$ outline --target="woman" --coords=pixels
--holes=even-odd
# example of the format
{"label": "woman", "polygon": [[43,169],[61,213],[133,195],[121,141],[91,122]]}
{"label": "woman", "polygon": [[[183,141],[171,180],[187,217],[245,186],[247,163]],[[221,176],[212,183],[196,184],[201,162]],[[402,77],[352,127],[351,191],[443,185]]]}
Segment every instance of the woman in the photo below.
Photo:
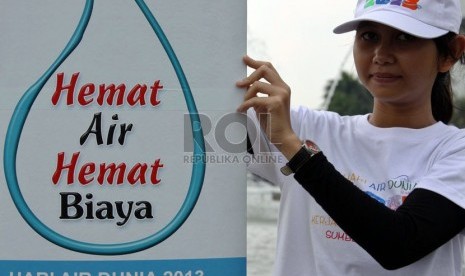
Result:
{"label": "woman", "polygon": [[[244,62],[256,71],[236,85],[247,89],[244,100],[238,110],[244,112],[251,108],[258,116],[262,131],[259,137],[251,137],[254,154],[285,156],[289,162],[285,164],[250,164],[250,170],[279,185],[282,191],[275,275],[454,275],[461,276],[465,228],[465,131],[447,125],[452,113],[450,82],[450,70],[457,61],[464,60],[465,36],[458,35],[461,18],[459,0],[385,1],[373,1],[359,0],[354,19],[335,28],[336,34],[356,30],[353,54],[357,72],[361,82],[375,98],[372,114],[356,116],[340,116],[334,113],[300,108],[290,109],[290,89],[270,63],[244,58]],[[258,97],[256,93],[263,93],[268,97]]]}

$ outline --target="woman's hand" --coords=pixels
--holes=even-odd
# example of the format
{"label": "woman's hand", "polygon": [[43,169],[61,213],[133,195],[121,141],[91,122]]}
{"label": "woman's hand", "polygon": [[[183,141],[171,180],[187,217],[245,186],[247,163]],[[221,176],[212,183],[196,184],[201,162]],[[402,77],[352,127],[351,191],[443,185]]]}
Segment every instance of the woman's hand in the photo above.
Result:
{"label": "woman's hand", "polygon": [[[270,140],[283,154],[289,160],[300,148],[302,143],[292,129],[290,119],[290,96],[291,92],[290,88],[281,78],[270,62],[258,61],[246,56],[243,59],[245,64],[256,70],[246,78],[236,83],[238,87],[248,89],[244,97],[244,101],[238,108],[238,112],[245,112],[252,107],[256,113],[262,129]],[[258,97],[258,93],[266,94],[264,97]]]}

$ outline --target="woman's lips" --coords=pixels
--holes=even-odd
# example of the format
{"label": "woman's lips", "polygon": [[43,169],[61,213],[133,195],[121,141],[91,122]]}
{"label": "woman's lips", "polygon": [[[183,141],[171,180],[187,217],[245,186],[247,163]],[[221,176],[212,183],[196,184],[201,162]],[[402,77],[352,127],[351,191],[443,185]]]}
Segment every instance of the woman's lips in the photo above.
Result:
{"label": "woman's lips", "polygon": [[370,78],[379,83],[386,83],[386,84],[395,82],[402,78],[400,77],[402,76],[389,73],[372,73],[374,74],[370,74]]}

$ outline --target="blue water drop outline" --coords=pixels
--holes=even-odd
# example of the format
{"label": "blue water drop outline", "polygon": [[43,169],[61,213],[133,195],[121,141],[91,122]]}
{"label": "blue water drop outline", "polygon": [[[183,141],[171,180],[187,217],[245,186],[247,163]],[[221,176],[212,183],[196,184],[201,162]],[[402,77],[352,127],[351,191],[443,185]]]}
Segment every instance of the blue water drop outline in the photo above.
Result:
{"label": "blue water drop outline", "polygon": [[190,117],[194,144],[192,173],[189,188],[185,200],[175,217],[163,228],[154,234],[142,239],[129,242],[113,244],[100,244],[84,242],[68,238],[54,231],[41,222],[33,213],[25,201],[19,188],[16,170],[16,163],[17,151],[23,127],[32,106],[39,93],[50,77],[74,50],[81,41],[91,16],[94,0],[86,0],[84,10],[76,29],[67,45],[47,71],[26,91],[17,104],[11,118],[6,135],[4,147],[4,169],[9,191],[16,207],[23,218],[35,231],[50,242],[67,249],[83,253],[99,255],[118,255],[134,253],[148,249],[166,240],[181,227],[190,215],[198,200],[203,185],[206,167],[205,160],[205,143],[201,123],[192,93],[187,80],[180,64],[164,32],[143,0],[134,0],[150,24],[166,52],[180,82]]}

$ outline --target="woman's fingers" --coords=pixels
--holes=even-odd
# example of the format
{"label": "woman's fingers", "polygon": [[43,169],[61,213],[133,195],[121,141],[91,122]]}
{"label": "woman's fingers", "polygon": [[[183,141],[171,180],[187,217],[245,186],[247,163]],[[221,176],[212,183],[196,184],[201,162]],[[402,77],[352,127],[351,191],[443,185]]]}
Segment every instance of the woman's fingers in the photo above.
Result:
{"label": "woman's fingers", "polygon": [[[281,104],[286,107],[289,103],[290,93],[290,88],[281,78],[270,62],[258,61],[253,59],[245,55],[244,62],[250,67],[256,69],[255,71],[246,78],[236,83],[238,87],[248,88],[244,96],[244,103],[237,110],[242,112],[251,107],[257,108],[257,105],[260,104],[262,108],[266,109],[266,105],[275,104]],[[258,97],[258,93],[266,94],[269,97]],[[259,99],[253,99],[256,98],[271,98],[267,100]]]}
{"label": "woman's fingers", "polygon": [[265,94],[269,96],[276,94],[278,88],[268,83],[257,81],[256,81],[249,87],[244,95],[244,100],[247,100],[253,97],[256,97],[258,92],[259,93]]}
{"label": "woman's fingers", "polygon": [[267,61],[262,61],[256,60],[247,55],[243,57],[243,60],[246,65],[254,69],[257,69],[262,66],[266,66],[275,71],[276,71],[271,63]]}
{"label": "woman's fingers", "polygon": [[[254,90],[253,86],[247,93],[246,97],[243,103],[236,109],[240,112],[245,112],[248,108],[253,107],[257,110],[257,109],[262,110],[266,112],[272,112],[276,110],[282,109],[287,110],[289,105],[289,98],[287,94],[283,93],[279,93],[273,96],[267,97],[259,97],[255,95],[259,89]],[[267,83],[263,85],[268,85]]]}
{"label": "woman's fingers", "polygon": [[267,98],[265,97],[254,97],[250,99],[243,102],[237,109],[238,112],[245,112],[250,108],[252,107],[259,110],[265,109],[266,111],[267,105]]}
{"label": "woman's fingers", "polygon": [[[248,89],[245,94],[243,103],[236,109],[240,112],[246,112],[248,109],[253,108],[259,120],[260,125],[265,134],[269,139],[271,143],[275,144],[279,149],[284,151],[288,157],[295,153],[292,147],[290,151],[283,145],[284,141],[288,141],[290,136],[293,140],[292,145],[296,140],[298,149],[301,143],[292,129],[290,119],[290,99],[291,89],[282,79],[270,62],[258,61],[246,56],[242,59],[246,65],[256,70],[244,79],[235,83],[239,87]],[[259,93],[267,95],[260,98]]]}
{"label": "woman's fingers", "polygon": [[274,68],[271,63],[262,61],[257,61],[245,55],[244,60],[246,65],[256,70],[246,78],[236,83],[239,87],[244,87],[252,85],[254,82],[264,79],[270,83],[276,85],[285,85],[281,78],[277,72]]}
{"label": "woman's fingers", "polygon": [[286,88],[269,84],[264,82],[256,81],[250,86],[244,95],[244,101],[254,97],[258,97],[258,93],[266,94],[268,96],[275,96],[280,97],[289,98],[290,94],[290,91]]}

